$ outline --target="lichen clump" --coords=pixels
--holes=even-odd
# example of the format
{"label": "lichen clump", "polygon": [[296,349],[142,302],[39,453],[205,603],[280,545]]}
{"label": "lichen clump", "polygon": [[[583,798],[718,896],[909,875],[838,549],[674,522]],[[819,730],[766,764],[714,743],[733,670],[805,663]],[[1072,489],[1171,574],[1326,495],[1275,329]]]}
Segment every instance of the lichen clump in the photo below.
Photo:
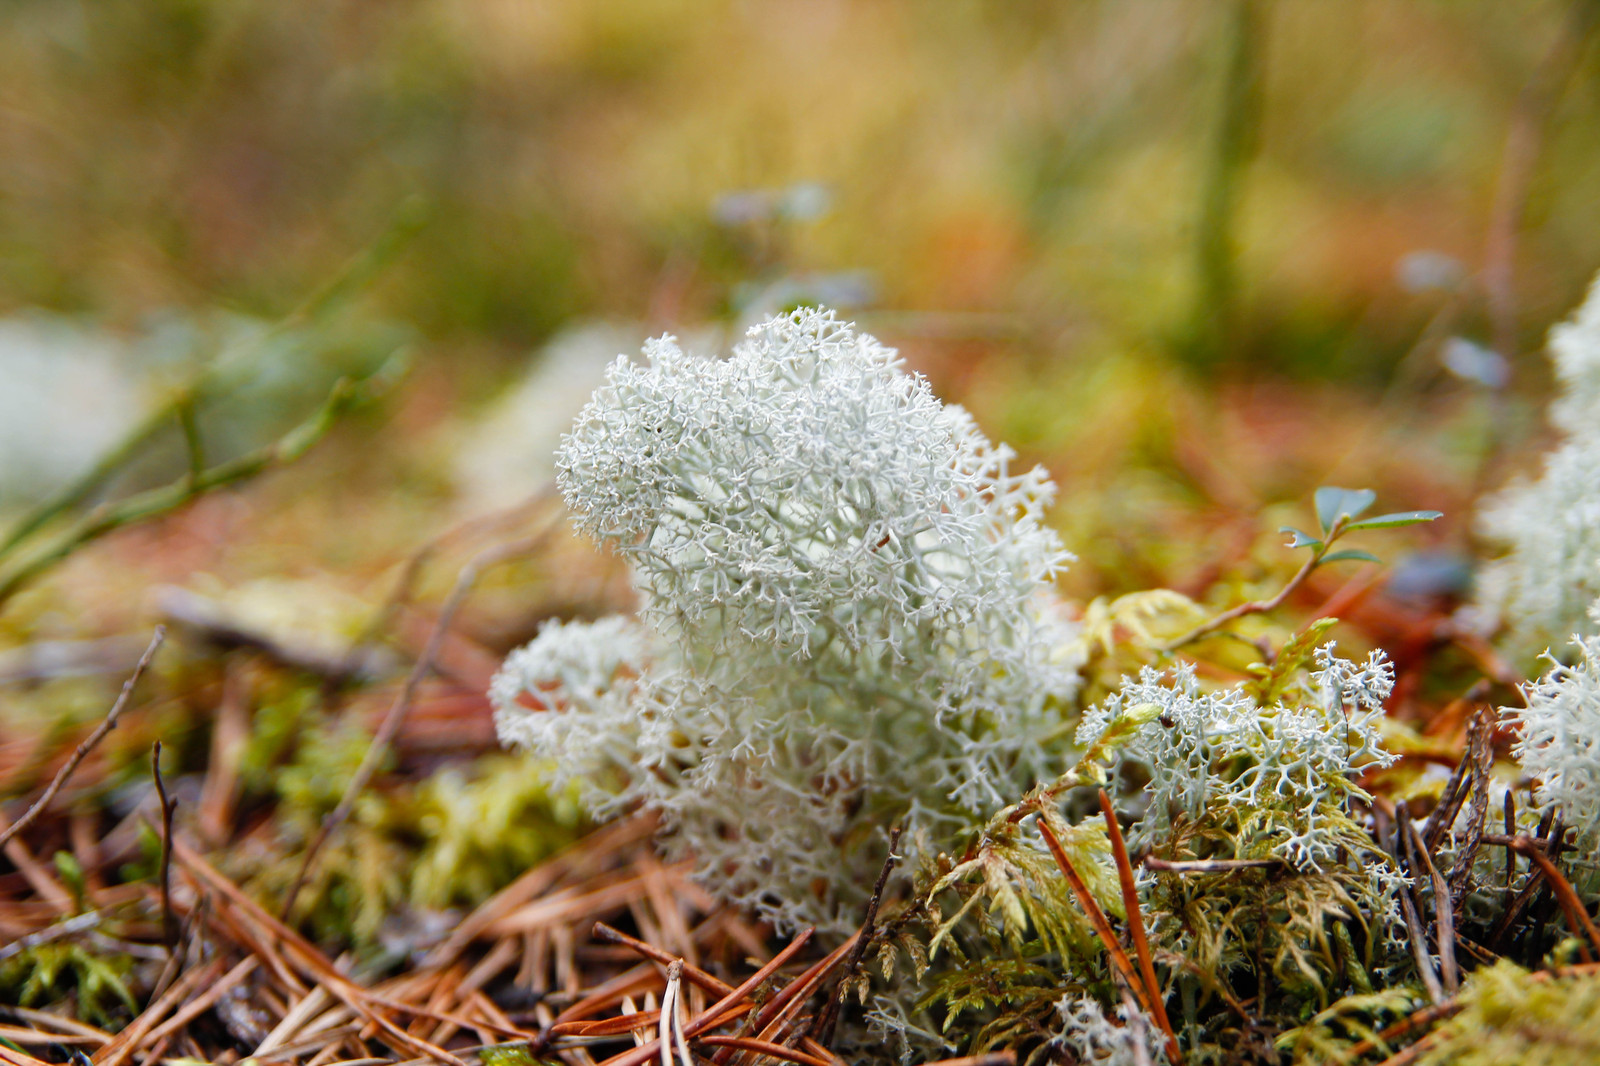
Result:
{"label": "lichen clump", "polygon": [[921,377],[905,372],[894,352],[824,311],[804,309],[760,323],[725,361],[691,355],[666,336],[647,343],[643,365],[620,357],[558,453],[559,485],[581,531],[621,552],[632,563],[641,598],[639,619],[550,626],[507,662],[493,689],[501,738],[551,757],[600,814],[639,804],[662,815],[667,853],[695,857],[702,881],[730,901],[750,906],[785,926],[853,927],[882,858],[887,826],[902,821],[910,839],[945,844],[1036,782],[1060,774],[1068,745],[1063,715],[1078,688],[1076,630],[1051,592],[1050,580],[1070,558],[1041,517],[1053,489],[1043,470],[1012,471],[1010,450],[987,440],[964,410],[941,403]]}
{"label": "lichen clump", "polygon": [[1210,691],[1203,689],[1191,665],[1179,664],[1168,676],[1149,667],[1085,716],[1077,737],[1083,747],[1092,745],[1131,708],[1155,706],[1160,714],[1145,720],[1123,750],[1122,759],[1140,764],[1150,773],[1148,814],[1134,826],[1133,846],[1144,849],[1170,846],[1175,835],[1226,816],[1231,831],[1252,854],[1228,857],[1280,858],[1296,868],[1314,871],[1338,862],[1347,845],[1331,827],[1348,822],[1346,799],[1370,799],[1354,782],[1361,770],[1389,765],[1396,757],[1383,750],[1377,731],[1383,705],[1393,687],[1393,666],[1377,651],[1359,665],[1335,656],[1330,644],[1314,651],[1318,669],[1265,706],[1244,686]]}

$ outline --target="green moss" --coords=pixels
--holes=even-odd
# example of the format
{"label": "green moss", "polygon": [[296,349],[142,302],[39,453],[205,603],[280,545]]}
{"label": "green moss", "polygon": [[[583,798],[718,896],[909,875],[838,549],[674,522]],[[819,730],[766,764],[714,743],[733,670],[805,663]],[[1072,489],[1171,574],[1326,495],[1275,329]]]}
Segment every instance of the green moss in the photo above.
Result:
{"label": "green moss", "polygon": [[1466,983],[1459,997],[1465,1009],[1439,1027],[1428,1050],[1417,1061],[1418,1066],[1582,1066],[1600,1061],[1600,973],[1574,973],[1553,977],[1529,972],[1509,962],[1504,961],[1474,974]]}
{"label": "green moss", "polygon": [[0,1002],[11,1002],[25,1007],[58,1002],[75,991],[77,1003],[76,1017],[95,1025],[118,1028],[139,1011],[139,1007],[125,982],[132,967],[132,958],[118,954],[95,954],[75,942],[55,941],[26,949],[0,963]]}

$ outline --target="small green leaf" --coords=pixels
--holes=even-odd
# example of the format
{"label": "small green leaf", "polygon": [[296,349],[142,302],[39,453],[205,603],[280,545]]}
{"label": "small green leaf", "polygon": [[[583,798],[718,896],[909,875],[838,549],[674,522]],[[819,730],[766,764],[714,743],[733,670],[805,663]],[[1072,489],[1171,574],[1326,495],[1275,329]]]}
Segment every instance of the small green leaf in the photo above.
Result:
{"label": "small green leaf", "polygon": [[1371,553],[1360,549],[1349,549],[1327,554],[1321,559],[1321,563],[1327,563],[1343,561],[1361,561],[1377,563],[1382,562],[1379,558]]}
{"label": "small green leaf", "polygon": [[82,867],[75,856],[70,852],[59,850],[54,853],[53,859],[58,875],[65,886],[71,891],[77,911],[83,910],[83,903],[86,892],[86,877]]}
{"label": "small green leaf", "polygon": [[1324,534],[1330,531],[1341,516],[1355,519],[1372,506],[1376,499],[1376,493],[1369,489],[1355,490],[1329,486],[1317,488],[1314,496],[1316,512]]}
{"label": "small green leaf", "polygon": [[1349,524],[1346,528],[1347,531],[1387,528],[1394,528],[1429,522],[1442,517],[1442,512],[1434,511],[1413,511],[1387,514]]}
{"label": "small green leaf", "polygon": [[1292,538],[1288,546],[1292,549],[1304,547],[1319,548],[1324,544],[1322,540],[1313,537],[1293,527],[1280,527],[1279,532],[1290,534]]}

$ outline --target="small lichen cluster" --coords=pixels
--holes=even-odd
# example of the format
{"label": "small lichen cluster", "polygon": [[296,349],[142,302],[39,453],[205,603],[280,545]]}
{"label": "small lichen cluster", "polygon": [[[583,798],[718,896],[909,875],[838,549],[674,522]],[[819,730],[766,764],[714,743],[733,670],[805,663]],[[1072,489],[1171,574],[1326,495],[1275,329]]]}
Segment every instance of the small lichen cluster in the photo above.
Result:
{"label": "small lichen cluster", "polygon": [[501,738],[551,757],[600,813],[638,804],[662,815],[668,853],[695,857],[702,880],[726,899],[753,907],[783,925],[855,926],[890,823],[903,821],[910,840],[947,841],[1037,781],[1059,775],[1067,742],[1062,714],[1078,688],[1074,631],[1050,591],[1050,580],[1069,557],[1040,516],[1053,490],[1042,469],[1012,472],[1010,449],[990,444],[963,410],[941,404],[923,379],[903,371],[895,354],[826,311],[802,310],[761,323],[725,361],[690,355],[667,336],[646,344],[643,366],[620,357],[561,447],[558,482],[580,530],[620,551],[633,565],[642,601],[639,620],[550,626],[508,661],[492,690]]}
{"label": "small lichen cluster", "polygon": [[1167,1061],[1150,1019],[1136,1008],[1123,1005],[1116,1012],[1121,1024],[1111,1022],[1099,1002],[1090,997],[1068,995],[1057,1002],[1056,1009],[1060,1017],[1061,1031],[1051,1042],[1071,1051],[1082,1066],[1147,1066]]}
{"label": "small lichen cluster", "polygon": [[1563,647],[1574,633],[1594,631],[1584,612],[1600,594],[1600,280],[1600,276],[1573,320],[1552,329],[1548,346],[1562,394],[1551,406],[1551,419],[1564,435],[1564,441],[1546,457],[1541,478],[1516,483],[1491,499],[1480,516],[1482,533],[1508,548],[1507,554],[1484,569],[1480,600],[1506,623],[1508,648],[1529,659],[1542,649]]}
{"label": "small lichen cluster", "polygon": [[[1375,975],[1406,966],[1397,896],[1404,879],[1352,813],[1351,803],[1370,800],[1357,782],[1363,773],[1394,762],[1377,735],[1384,701],[1393,687],[1393,666],[1377,651],[1358,664],[1309,643],[1322,626],[1285,645],[1273,666],[1255,681],[1209,691],[1186,664],[1162,674],[1147,670],[1086,716],[1078,739],[1086,744],[1136,708],[1142,723],[1119,751],[1120,774],[1147,774],[1145,813],[1129,827],[1130,846],[1169,862],[1221,860],[1219,870],[1151,874],[1140,885],[1141,905],[1154,942],[1226,982],[1257,989],[1260,1016],[1293,1017],[1306,1006],[1324,1007],[1340,990],[1362,990]],[[1209,1040],[1230,1039],[1218,1030]],[[1230,868],[1241,860],[1259,865]]]}
{"label": "small lichen cluster", "polygon": [[1179,664],[1167,673],[1148,668],[1084,717],[1076,738],[1083,748],[1092,745],[1131,708],[1154,706],[1158,714],[1141,726],[1122,750],[1122,760],[1139,764],[1149,773],[1148,812],[1133,828],[1133,846],[1151,848],[1172,841],[1179,830],[1215,820],[1221,811],[1237,822],[1233,830],[1255,857],[1279,857],[1299,869],[1315,872],[1340,861],[1341,840],[1328,830],[1334,821],[1346,821],[1345,799],[1366,797],[1354,780],[1362,769],[1389,765],[1396,757],[1383,750],[1376,727],[1393,684],[1393,666],[1377,651],[1359,665],[1333,655],[1331,643],[1314,651],[1317,668],[1304,683],[1265,706],[1245,686],[1207,691],[1189,664]]}

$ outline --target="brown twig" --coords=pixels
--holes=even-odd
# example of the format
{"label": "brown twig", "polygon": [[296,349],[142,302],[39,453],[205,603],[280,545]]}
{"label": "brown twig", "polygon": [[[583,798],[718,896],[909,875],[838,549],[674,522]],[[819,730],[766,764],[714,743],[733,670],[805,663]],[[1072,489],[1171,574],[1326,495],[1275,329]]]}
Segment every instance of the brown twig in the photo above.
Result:
{"label": "brown twig", "polygon": [[587,871],[598,863],[652,835],[656,828],[654,819],[642,816],[617,821],[600,829],[520,876],[513,882],[482,903],[455,928],[447,939],[425,957],[424,966],[441,967],[455,961],[471,942],[520,907],[542,895],[566,876]]}
{"label": "brown twig", "polygon": [[[1403,918],[1415,966],[1422,980],[1431,1003],[1438,1005],[1445,1000],[1444,990],[1428,956],[1426,935],[1418,915],[1419,909],[1412,884],[1406,884],[1398,894]],[[1404,860],[1408,850],[1408,838],[1402,826],[1397,826],[1388,850],[1399,868],[1415,872],[1415,868]]]}
{"label": "brown twig", "polygon": [[265,933],[266,937],[252,937],[252,942],[265,949],[255,951],[270,960],[275,953],[269,941],[275,941],[283,947],[285,959],[292,959],[298,969],[314,978],[317,984],[384,1033],[396,1048],[424,1056],[447,1066],[466,1066],[456,1056],[408,1033],[385,1017],[378,1008],[401,1009],[428,1016],[433,1013],[379,997],[342,975],[316,947],[285,924],[274,917],[179,839],[173,839],[174,855],[199,881],[209,886]]}
{"label": "brown twig", "polygon": [[[1297,572],[1277,594],[1269,599],[1249,601],[1223,612],[1179,637],[1160,646],[1159,651],[1171,652],[1208,635],[1237,619],[1253,614],[1269,612],[1282,605],[1306,580],[1321,560],[1321,556],[1314,551]],[[1325,543],[1331,543],[1338,534],[1339,528],[1343,523],[1343,518],[1325,538]]]}
{"label": "brown twig", "polygon": [[[1480,716],[1475,712],[1468,725],[1465,749],[1453,770],[1430,817],[1424,837],[1427,849],[1436,849],[1453,825],[1475,782],[1474,776],[1476,739],[1480,730]],[[1479,678],[1464,695],[1446,707],[1439,717],[1454,715],[1456,707],[1481,700],[1488,695],[1488,680]]]}
{"label": "brown twig", "polygon": [[1151,870],[1181,874],[1209,874],[1224,873],[1253,868],[1270,869],[1282,868],[1286,865],[1284,861],[1276,858],[1257,859],[1211,860],[1186,860],[1172,861],[1146,856],[1142,861],[1143,866]]}
{"label": "brown twig", "polygon": [[93,750],[116,725],[118,719],[128,704],[135,686],[165,638],[165,627],[157,625],[150,642],[107,715],[91,734],[81,742],[68,760],[57,773],[38,800],[18,819],[0,831],[1,848],[40,816],[86,756]]}
{"label": "brown twig", "polygon": [[25,951],[97,928],[105,918],[97,910],[78,915],[55,922],[40,931],[26,935],[0,946],[0,962]]}
{"label": "brown twig", "polygon": [[1165,1000],[1154,970],[1132,866],[1110,797],[1103,788],[1097,792],[1118,872],[1120,887],[1129,928],[1155,1020],[1167,1037],[1169,1048],[1177,1047],[1176,1037],[1165,1010]]}
{"label": "brown twig", "polygon": [[392,589],[342,656],[341,676],[352,676],[370,648],[376,644],[401,610],[408,604],[424,569],[433,556],[449,545],[461,539],[499,530],[517,521],[532,517],[555,496],[553,488],[547,487],[513,506],[468,519],[432,537],[413,552],[402,565]]}
{"label": "brown twig", "polygon": [[423,650],[406,679],[334,810],[326,816],[307,849],[298,872],[281,909],[282,916],[287,920],[319,852],[333,832],[348,818],[355,804],[386,756],[403,723],[420,685],[433,668],[435,659],[457,612],[482,570],[528,552],[544,541],[549,531],[548,527],[530,538],[488,548],[473,557],[461,571],[454,586],[444,602]]}
{"label": "brown twig", "polygon": [[[1503,807],[1503,815],[1504,835],[1510,837],[1516,835],[1516,812],[1514,794],[1512,789],[1508,788],[1504,794]],[[1506,869],[1505,889],[1508,894],[1513,884],[1515,875],[1515,849],[1508,845],[1506,849]]]}
{"label": "brown twig", "polygon": [[1458,909],[1470,882],[1472,865],[1481,844],[1488,811],[1490,776],[1493,768],[1494,754],[1492,739],[1499,712],[1488,706],[1480,708],[1469,727],[1467,750],[1463,760],[1471,759],[1472,786],[1466,839],[1461,845],[1448,878],[1451,897]]}
{"label": "brown twig", "polygon": [[[1418,1009],[1378,1033],[1351,1046],[1346,1053],[1349,1060],[1354,1060],[1386,1046],[1392,1040],[1460,1012],[1465,1007],[1458,996],[1437,1004]],[[1592,976],[1600,969],[1595,963],[1534,972],[1527,975],[1529,983],[1540,983],[1569,977]],[[1434,1033],[1387,1059],[1385,1063],[1408,1062],[1438,1038]],[[1410,1054],[1411,1058],[1402,1059],[1398,1056]]]}
{"label": "brown twig", "polygon": [[697,1038],[697,1043],[714,1047],[724,1047],[754,1052],[761,1055],[797,1063],[803,1066],[831,1066],[828,1060],[791,1048],[750,1037],[730,1036],[705,1036]]}
{"label": "brown twig", "polygon": [[[725,1024],[741,1013],[748,995],[790,958],[810,939],[811,931],[805,930],[769,963],[735,989],[707,975],[701,975],[726,990],[723,998],[694,1020],[682,1026],[681,1033],[684,1040],[696,1040],[701,1034]],[[819,963],[794,981],[768,1005],[768,1010],[776,1006],[781,1010],[783,1003],[802,992],[807,995],[831,968]],[[603,1066],[640,1066],[661,1054],[665,1043],[659,1038],[603,1061]],[[668,966],[677,966],[684,979],[696,981],[692,967],[683,964],[681,959],[671,959]],[[758,1032],[769,1024],[764,1011],[755,1019]],[[836,964],[849,946],[848,942],[829,957]],[[663,999],[663,1012],[667,1005]]]}
{"label": "brown twig", "polygon": [[1385,1047],[1393,1040],[1456,1014],[1462,1009],[1462,1005],[1456,998],[1445,1002],[1419,1009],[1387,1027],[1373,1037],[1366,1038],[1350,1047],[1346,1053],[1348,1060],[1355,1061],[1367,1054]]}
{"label": "brown twig", "polygon": [[[621,945],[650,960],[664,966],[683,962],[683,960],[601,922],[596,922],[591,933],[597,941]],[[684,963],[683,974],[685,979],[715,994],[725,996],[733,992],[733,987],[694,965]],[[797,939],[802,943],[813,934],[808,928]]]}
{"label": "brown twig", "polygon": [[151,1031],[146,1039],[152,1041],[174,1034],[217,1003],[226,994],[241,983],[259,966],[258,960],[252,957],[243,960],[181,1008],[169,1019]]}
{"label": "brown twig", "polygon": [[172,825],[177,801],[168,795],[160,769],[161,743],[158,739],[153,746],[151,760],[152,773],[161,809],[161,852],[159,872],[159,883],[161,902],[163,943],[171,950],[176,945],[176,926],[172,910],[170,886]]}
{"label": "brown twig", "polygon": [[224,967],[223,959],[214,959],[209,962],[186,973],[143,1011],[139,1016],[93,1056],[94,1066],[118,1066],[127,1060],[155,1027],[178,1005],[221,975]]}
{"label": "brown twig", "polygon": [[858,972],[868,944],[872,937],[876,918],[889,877],[899,858],[896,850],[903,831],[903,825],[895,825],[890,834],[888,853],[872,892],[862,927],[833,993],[821,1011],[814,1017],[807,1034],[814,1037],[824,1046],[832,1048],[837,1023],[848,986]]}
{"label": "brown twig", "polygon": [[[810,967],[796,978],[764,1006],[754,1019],[753,1028],[760,1038],[770,1039],[797,1014],[805,1002],[850,953],[859,935],[859,930],[827,956]],[[714,1055],[713,1062],[726,1063],[729,1051],[725,1049]]]}

